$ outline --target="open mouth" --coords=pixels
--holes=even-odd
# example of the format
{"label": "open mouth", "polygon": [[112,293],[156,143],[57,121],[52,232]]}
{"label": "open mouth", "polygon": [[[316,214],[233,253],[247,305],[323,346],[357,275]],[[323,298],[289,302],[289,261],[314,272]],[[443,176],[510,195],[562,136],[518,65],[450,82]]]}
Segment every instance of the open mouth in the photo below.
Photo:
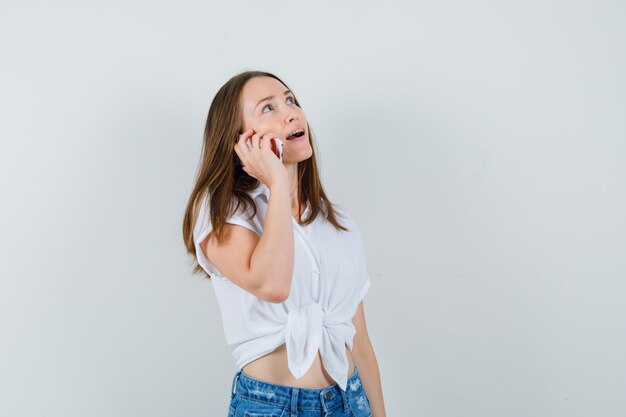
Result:
{"label": "open mouth", "polygon": [[305,133],[303,129],[298,129],[285,139],[290,140],[295,139],[304,136]]}

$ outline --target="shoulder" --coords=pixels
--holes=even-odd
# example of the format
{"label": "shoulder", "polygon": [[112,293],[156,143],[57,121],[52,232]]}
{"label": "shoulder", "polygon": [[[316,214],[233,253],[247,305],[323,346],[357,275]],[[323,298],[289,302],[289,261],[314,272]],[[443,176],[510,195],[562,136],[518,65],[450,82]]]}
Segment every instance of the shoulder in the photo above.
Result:
{"label": "shoulder", "polygon": [[[262,221],[267,205],[269,190],[263,183],[259,182],[259,185],[251,190],[246,192],[256,207],[256,211],[243,201],[239,201],[235,198],[232,198],[229,211],[224,219],[226,223],[237,224],[244,226],[260,235],[262,228]],[[205,237],[213,228],[211,222],[211,203],[210,192],[207,190],[201,194],[194,231],[194,236],[201,238]]]}
{"label": "shoulder", "polygon": [[354,230],[358,231],[358,227],[357,223],[355,219],[347,210],[342,207],[333,204],[333,209],[338,217],[338,220],[343,224],[347,226],[350,230],[350,231]]}

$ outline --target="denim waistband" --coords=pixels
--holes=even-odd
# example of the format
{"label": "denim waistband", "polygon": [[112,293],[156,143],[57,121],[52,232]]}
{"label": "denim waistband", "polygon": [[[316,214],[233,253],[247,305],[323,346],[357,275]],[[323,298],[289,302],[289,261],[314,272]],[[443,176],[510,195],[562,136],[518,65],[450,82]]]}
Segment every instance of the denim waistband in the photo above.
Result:
{"label": "denim waistband", "polygon": [[331,410],[340,405],[347,411],[348,401],[353,397],[357,396],[363,392],[362,381],[355,364],[353,374],[348,377],[346,391],[344,391],[336,384],[323,388],[305,388],[282,385],[256,379],[246,374],[241,370],[237,371],[233,379],[231,394],[231,398],[237,394],[244,398],[250,399],[295,410],[306,408],[311,409]]}

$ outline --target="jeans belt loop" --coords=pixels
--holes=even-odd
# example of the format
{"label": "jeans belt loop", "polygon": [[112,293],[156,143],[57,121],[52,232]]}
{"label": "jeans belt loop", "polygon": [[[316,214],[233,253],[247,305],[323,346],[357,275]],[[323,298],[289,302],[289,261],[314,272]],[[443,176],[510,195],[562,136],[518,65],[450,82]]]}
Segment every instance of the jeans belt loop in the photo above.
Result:
{"label": "jeans belt loop", "polygon": [[234,376],[231,388],[231,399],[235,396],[236,390],[236,385],[239,377],[241,373],[241,371],[237,371],[239,372],[236,372],[235,376]]}
{"label": "jeans belt loop", "polygon": [[296,417],[297,415],[297,403],[298,399],[299,389],[298,387],[292,387],[291,395],[290,410],[290,416],[292,417]]}

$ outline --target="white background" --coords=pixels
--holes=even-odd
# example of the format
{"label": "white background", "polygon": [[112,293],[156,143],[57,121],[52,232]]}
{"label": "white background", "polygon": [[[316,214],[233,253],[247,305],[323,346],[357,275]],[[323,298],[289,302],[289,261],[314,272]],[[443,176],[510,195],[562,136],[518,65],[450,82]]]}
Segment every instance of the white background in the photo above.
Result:
{"label": "white background", "polygon": [[626,7],[622,1],[348,1],[164,2],[160,1],[46,2],[5,0],[0,3],[0,184],[2,193],[0,247],[0,416],[118,417],[225,416],[235,364],[224,338],[220,314],[210,281],[191,274],[192,259],[184,251],[180,224],[198,165],[206,112],[217,89],[232,76],[243,70],[267,70],[281,77],[297,95],[316,136],[325,187],[332,201],[344,207],[360,223],[373,285],[364,302],[370,335],[379,361],[388,416],[511,417],[546,416],[623,416],[626,412],[626,164]]}

